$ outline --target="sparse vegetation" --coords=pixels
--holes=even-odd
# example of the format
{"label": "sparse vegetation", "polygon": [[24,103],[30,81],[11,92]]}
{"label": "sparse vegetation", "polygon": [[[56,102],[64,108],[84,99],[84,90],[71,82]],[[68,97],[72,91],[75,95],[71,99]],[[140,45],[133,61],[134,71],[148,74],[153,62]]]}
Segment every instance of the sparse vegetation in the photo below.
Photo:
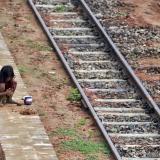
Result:
{"label": "sparse vegetation", "polygon": [[90,138],[92,138],[95,134],[96,133],[92,130],[89,130],[88,133]]}
{"label": "sparse vegetation", "polygon": [[115,16],[120,17],[125,17],[129,14],[128,13],[122,12],[117,12],[119,13],[115,14]]}
{"label": "sparse vegetation", "polygon": [[87,156],[88,157],[84,160],[98,160],[97,156],[95,155],[91,155]]}
{"label": "sparse vegetation", "polygon": [[[97,157],[97,153],[102,153],[106,155],[110,154],[110,150],[106,144],[102,142],[95,142],[91,139],[88,139],[85,134],[86,133],[80,132],[76,132],[78,131],[74,128],[59,128],[55,131],[50,132],[49,136],[53,136],[55,135],[68,137],[65,141],[61,141],[61,148],[62,146],[63,150],[68,151],[70,150],[79,152],[84,155],[86,156],[85,160],[98,160]],[[84,121],[85,120],[81,121],[84,122]]]}
{"label": "sparse vegetation", "polygon": [[78,124],[78,127],[83,126],[86,124],[87,120],[83,118],[81,119],[80,120]]}
{"label": "sparse vegetation", "polygon": [[75,129],[69,129],[63,128],[59,128],[55,131],[51,132],[52,135],[57,134],[55,135],[64,136],[76,137],[77,136],[76,131]]}
{"label": "sparse vegetation", "polygon": [[21,75],[22,74],[23,75],[25,73],[29,71],[29,69],[27,67],[20,65],[19,64],[18,69]]}
{"label": "sparse vegetation", "polygon": [[56,5],[55,11],[58,12],[64,12],[68,10],[68,9],[65,5],[61,4],[63,5]]}
{"label": "sparse vegetation", "polygon": [[68,150],[68,149],[71,150],[78,151],[82,153],[83,154],[93,154],[97,153],[102,152],[105,154],[109,154],[110,152],[110,151],[106,145],[105,143],[96,143],[92,141],[87,140],[89,141],[87,141],[79,138],[75,139],[74,139],[70,141],[67,141],[63,142],[63,147]]}
{"label": "sparse vegetation", "polygon": [[72,102],[76,101],[80,101],[81,100],[81,96],[77,88],[71,88],[70,94],[69,95],[67,99],[68,100]]}
{"label": "sparse vegetation", "polygon": [[52,51],[52,48],[47,45],[42,44],[39,42],[34,41],[30,40],[26,40],[26,44],[27,44],[29,48],[35,49],[41,51]]}

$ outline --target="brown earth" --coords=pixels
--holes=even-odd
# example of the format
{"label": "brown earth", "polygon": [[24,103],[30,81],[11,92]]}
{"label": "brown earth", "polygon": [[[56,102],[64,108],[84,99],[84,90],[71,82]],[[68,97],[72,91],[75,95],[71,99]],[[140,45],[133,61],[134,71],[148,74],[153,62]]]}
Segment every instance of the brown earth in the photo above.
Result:
{"label": "brown earth", "polygon": [[[70,79],[65,71],[63,66],[60,61],[56,55],[52,50],[47,39],[40,26],[37,22],[31,10],[27,4],[26,0],[7,0],[5,1],[0,1],[0,29],[14,58],[23,79],[27,87],[28,93],[33,96],[33,103],[40,116],[43,123],[53,145],[60,160],[85,160],[89,159],[100,160],[110,160],[114,158],[109,154],[108,156],[101,151],[87,154],[83,154],[79,151],[75,151],[72,149],[66,149],[63,147],[63,143],[75,138],[71,135],[73,134],[66,135],[58,130],[67,131],[74,131],[78,134],[81,139],[98,144],[99,143],[105,143],[99,130],[91,116],[88,111],[84,109],[82,105],[79,102],[75,103],[71,103],[67,98],[73,85],[72,81]],[[29,111],[23,111],[23,109],[18,109],[17,110],[15,106],[11,107],[2,107],[1,109],[11,109],[14,111],[19,111],[23,114],[30,114]]]}
{"label": "brown earth", "polygon": [[134,19],[135,24],[141,25],[148,24],[160,26],[160,2],[159,2],[156,0],[131,0],[133,1],[127,0],[121,0],[127,4],[130,4],[134,6],[134,8],[133,12],[130,13],[130,17],[131,17],[133,21]]}

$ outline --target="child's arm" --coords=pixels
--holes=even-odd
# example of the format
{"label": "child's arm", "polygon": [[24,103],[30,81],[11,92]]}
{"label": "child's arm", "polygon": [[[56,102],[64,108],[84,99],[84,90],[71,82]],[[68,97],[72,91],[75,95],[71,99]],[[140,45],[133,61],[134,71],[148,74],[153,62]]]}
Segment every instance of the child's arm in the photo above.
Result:
{"label": "child's arm", "polygon": [[0,85],[0,96],[9,95],[13,92],[12,91],[11,89],[7,89],[5,92],[5,85],[6,84],[2,83]]}
{"label": "child's arm", "polygon": [[6,95],[5,88],[5,84],[4,83],[0,83],[0,96]]}

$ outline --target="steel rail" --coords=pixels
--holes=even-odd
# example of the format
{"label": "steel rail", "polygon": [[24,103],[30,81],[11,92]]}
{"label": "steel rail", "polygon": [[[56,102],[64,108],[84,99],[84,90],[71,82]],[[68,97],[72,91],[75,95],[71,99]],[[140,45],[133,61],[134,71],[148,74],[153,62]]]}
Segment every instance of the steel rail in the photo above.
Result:
{"label": "steel rail", "polygon": [[90,18],[95,24],[100,32],[104,38],[109,44],[113,50],[115,54],[122,64],[126,70],[129,74],[130,76],[137,86],[137,87],[141,92],[141,93],[151,107],[154,108],[154,109],[159,116],[160,116],[160,109],[148,92],[145,88],[142,83],[136,75],[133,70],[124,57],[116,46],[113,42],[112,40],[106,32],[103,27],[95,16],[92,12],[91,9],[90,9],[85,1],[86,0],[77,0],[77,2],[79,1],[85,10],[88,14]]}
{"label": "steel rail", "polygon": [[88,99],[80,85],[72,71],[69,66],[63,55],[62,51],[61,51],[56,42],[53,38],[47,27],[45,23],[35,6],[32,0],[28,0],[28,2],[37,18],[43,28],[43,29],[51,42],[51,43],[61,60],[64,66],[71,77],[72,79],[79,91],[85,104],[89,109],[94,118],[98,125],[106,140],[112,151],[114,155],[117,160],[122,160],[118,152],[110,138],[102,123],[101,122]]}

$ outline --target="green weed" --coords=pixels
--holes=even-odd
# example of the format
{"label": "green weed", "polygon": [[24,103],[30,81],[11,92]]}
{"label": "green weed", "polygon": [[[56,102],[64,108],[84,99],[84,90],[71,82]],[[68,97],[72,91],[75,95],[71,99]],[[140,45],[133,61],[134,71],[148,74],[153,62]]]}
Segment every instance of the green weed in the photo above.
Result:
{"label": "green weed", "polygon": [[129,14],[124,12],[123,12],[119,12],[114,15],[117,17],[125,17]]}
{"label": "green weed", "polygon": [[68,79],[66,78],[65,78],[61,80],[64,85],[68,83]]}
{"label": "green weed", "polygon": [[52,81],[57,81],[57,79],[56,75],[52,75],[50,76]]}
{"label": "green weed", "polygon": [[88,155],[86,159],[84,160],[98,160],[97,156],[93,155]]}
{"label": "green weed", "polygon": [[69,129],[63,128],[59,128],[55,131],[52,131],[52,135],[66,136],[74,137],[77,136],[75,129]]}
{"label": "green weed", "polygon": [[94,136],[95,134],[96,133],[92,130],[89,130],[88,133],[90,138]]}
{"label": "green weed", "polygon": [[26,40],[26,44],[27,44],[29,48],[35,49],[39,51],[52,51],[52,48],[46,45],[42,44],[39,42],[34,41],[30,40]]}
{"label": "green weed", "polygon": [[58,12],[64,12],[68,10],[68,8],[64,5],[56,5],[55,11]]}
{"label": "green weed", "polygon": [[[103,142],[97,143],[90,140],[87,140],[80,137],[83,137],[83,134],[79,133],[77,133],[76,129],[72,128],[58,128],[57,130],[50,132],[49,136],[55,136],[53,135],[60,136],[68,136],[70,140],[65,141],[61,142],[61,148],[67,151],[68,150],[77,151],[83,154],[85,154],[86,157],[85,160],[97,160],[97,153],[102,153],[106,155],[110,154],[110,151],[107,145],[104,143]],[[82,120],[83,124],[86,123],[84,120]]]}
{"label": "green weed", "polygon": [[96,143],[91,141],[87,141],[82,139],[77,139],[79,138],[72,140],[71,141],[67,141],[63,142],[63,147],[68,150],[72,150],[81,152],[83,154],[92,154],[102,152],[105,154],[109,154],[110,152],[109,148],[107,148],[109,147],[105,145],[107,144],[101,143]]}
{"label": "green weed", "polygon": [[78,122],[78,127],[83,126],[86,124],[87,120],[83,118],[79,120],[81,121]]}
{"label": "green weed", "polygon": [[19,69],[20,74],[23,74],[29,71],[29,69],[27,67],[23,66],[19,65],[21,66],[18,66],[18,71]]}
{"label": "green weed", "polygon": [[81,96],[77,88],[72,88],[69,95],[67,99],[68,100],[72,102],[75,101],[80,101],[81,100]]}

